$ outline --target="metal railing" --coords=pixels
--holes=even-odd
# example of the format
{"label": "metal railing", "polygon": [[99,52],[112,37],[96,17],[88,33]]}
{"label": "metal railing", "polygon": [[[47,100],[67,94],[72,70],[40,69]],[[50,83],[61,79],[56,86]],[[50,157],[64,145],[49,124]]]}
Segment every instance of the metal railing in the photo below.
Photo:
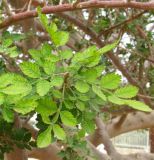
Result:
{"label": "metal railing", "polygon": [[149,132],[147,131],[134,131],[132,132],[128,132],[130,133],[123,134],[112,139],[113,144],[117,147],[122,148],[130,148],[139,149],[143,149],[148,151],[149,149]]}

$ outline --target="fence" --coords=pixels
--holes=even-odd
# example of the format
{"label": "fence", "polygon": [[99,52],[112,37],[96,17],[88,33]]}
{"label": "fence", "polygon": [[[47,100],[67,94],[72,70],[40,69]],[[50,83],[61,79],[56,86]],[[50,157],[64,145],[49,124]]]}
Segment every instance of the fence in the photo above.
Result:
{"label": "fence", "polygon": [[149,132],[147,131],[134,131],[132,132],[128,132],[130,133],[123,134],[112,139],[113,144],[117,147],[122,148],[141,149],[147,151],[149,151]]}

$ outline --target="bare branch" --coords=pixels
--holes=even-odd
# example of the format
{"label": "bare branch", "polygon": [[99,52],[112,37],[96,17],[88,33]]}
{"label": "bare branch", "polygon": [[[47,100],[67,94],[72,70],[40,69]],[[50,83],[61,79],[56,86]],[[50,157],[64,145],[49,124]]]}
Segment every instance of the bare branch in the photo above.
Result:
{"label": "bare branch", "polygon": [[110,32],[110,31],[119,27],[127,24],[132,22],[134,20],[138,18],[144,14],[145,13],[147,12],[145,11],[144,11],[140,13],[131,17],[126,20],[111,27],[105,30],[100,31],[99,35],[97,36],[99,37],[104,34],[106,34]]}

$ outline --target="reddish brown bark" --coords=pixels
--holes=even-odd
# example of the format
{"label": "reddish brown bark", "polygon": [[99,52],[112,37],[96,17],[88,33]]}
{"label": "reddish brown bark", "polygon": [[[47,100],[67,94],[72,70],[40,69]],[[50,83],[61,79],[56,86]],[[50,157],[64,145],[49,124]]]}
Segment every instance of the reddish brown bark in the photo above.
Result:
{"label": "reddish brown bark", "polygon": [[[43,7],[42,12],[42,13],[47,14],[54,13],[58,13],[68,11],[73,11],[82,9],[97,8],[130,8],[146,10],[153,10],[154,8],[154,2],[133,2],[135,1],[130,2],[120,1],[122,0],[116,1],[106,1],[92,0],[90,1],[82,2],[76,5],[70,4],[65,4],[54,6],[47,6]],[[19,21],[30,18],[38,16],[37,15],[37,11],[35,10],[31,10],[33,11],[28,11],[16,14],[11,16],[7,19],[3,21],[0,25],[0,29],[8,26],[18,21]]]}

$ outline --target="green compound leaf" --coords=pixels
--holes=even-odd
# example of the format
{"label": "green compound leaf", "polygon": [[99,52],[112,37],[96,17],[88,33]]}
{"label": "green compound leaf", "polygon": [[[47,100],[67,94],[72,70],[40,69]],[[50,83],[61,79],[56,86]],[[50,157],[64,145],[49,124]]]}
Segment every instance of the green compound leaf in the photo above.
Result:
{"label": "green compound leaf", "polygon": [[46,147],[51,144],[52,139],[51,130],[52,132],[52,128],[50,125],[46,130],[40,133],[37,138],[37,146],[40,148],[42,148]]}
{"label": "green compound leaf", "polygon": [[54,136],[58,138],[57,139],[61,140],[65,140],[66,139],[66,135],[64,130],[62,130],[64,129],[59,126],[60,125],[54,124],[53,127]]}
{"label": "green compound leaf", "polygon": [[61,120],[63,124],[67,126],[74,127],[77,123],[76,119],[75,118],[72,114],[71,112],[67,111],[61,111],[60,114]]}

